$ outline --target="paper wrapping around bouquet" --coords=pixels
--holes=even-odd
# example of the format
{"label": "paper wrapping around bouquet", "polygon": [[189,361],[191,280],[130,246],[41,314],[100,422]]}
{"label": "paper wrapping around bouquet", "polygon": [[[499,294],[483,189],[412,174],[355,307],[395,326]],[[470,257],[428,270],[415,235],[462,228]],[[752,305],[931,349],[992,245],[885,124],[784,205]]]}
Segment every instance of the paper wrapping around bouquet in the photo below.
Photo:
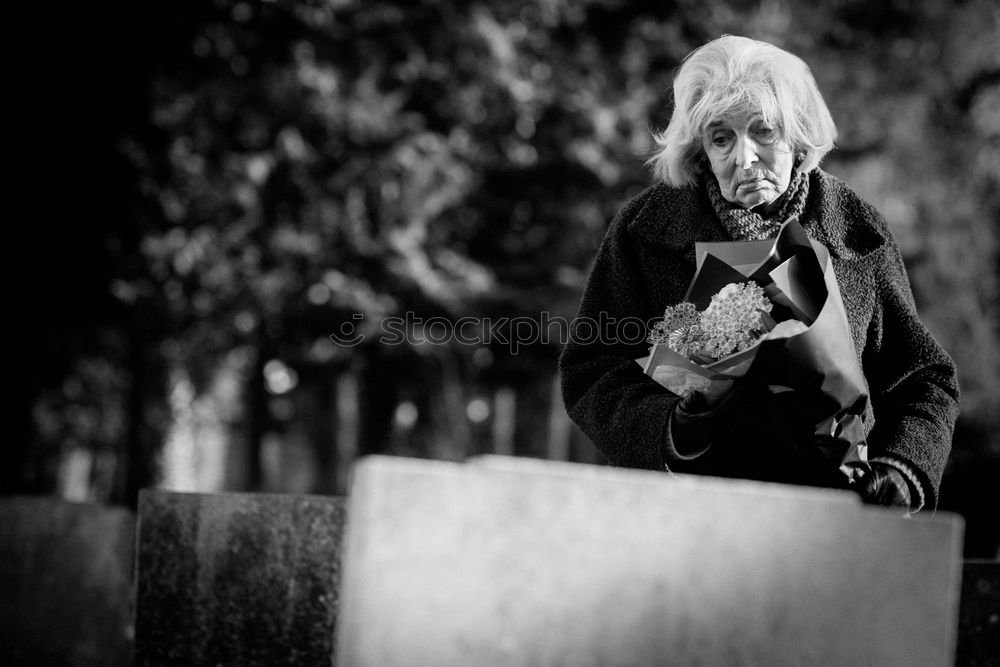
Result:
{"label": "paper wrapping around bouquet", "polygon": [[842,473],[852,481],[868,470],[866,437],[862,419],[868,404],[868,387],[856,354],[843,302],[827,248],[809,237],[795,218],[784,223],[775,239],[765,241],[696,243],[696,273],[684,298],[701,311],[707,309],[712,297],[728,284],[752,280],[763,288],[778,310],[805,323],[806,328],[790,336],[770,335],[748,349],[702,367],[661,344],[654,346],[649,357],[641,360],[646,374],[652,376],[660,365],[672,366],[703,375],[716,385],[740,377],[773,387],[803,392],[817,416],[816,443],[827,460],[837,463]]}

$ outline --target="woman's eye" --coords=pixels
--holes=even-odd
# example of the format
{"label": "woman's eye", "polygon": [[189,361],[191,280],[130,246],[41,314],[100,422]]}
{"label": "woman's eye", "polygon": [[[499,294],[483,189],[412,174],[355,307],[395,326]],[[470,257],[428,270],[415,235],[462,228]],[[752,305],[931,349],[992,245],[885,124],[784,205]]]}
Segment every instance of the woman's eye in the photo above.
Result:
{"label": "woman's eye", "polygon": [[764,141],[771,141],[775,138],[777,134],[776,130],[772,127],[767,126],[763,126],[756,129],[756,134],[758,138]]}
{"label": "woman's eye", "polygon": [[728,144],[730,140],[730,135],[723,133],[717,133],[712,136],[711,141],[713,145],[718,146],[724,146]]}

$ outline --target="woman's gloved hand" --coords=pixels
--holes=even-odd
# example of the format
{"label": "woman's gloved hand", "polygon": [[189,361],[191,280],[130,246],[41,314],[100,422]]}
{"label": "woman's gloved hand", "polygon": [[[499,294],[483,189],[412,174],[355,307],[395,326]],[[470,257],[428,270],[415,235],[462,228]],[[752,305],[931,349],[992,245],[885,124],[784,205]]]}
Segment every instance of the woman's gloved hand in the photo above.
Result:
{"label": "woman's gloved hand", "polygon": [[871,471],[859,481],[858,491],[863,501],[870,504],[892,507],[903,507],[910,509],[912,502],[912,497],[909,483],[905,475],[892,466],[874,461],[871,465]]}
{"label": "woman's gloved hand", "polygon": [[679,402],[671,414],[670,431],[674,447],[680,455],[695,456],[707,450],[711,443],[725,434],[737,431],[744,425],[755,421],[769,399],[767,388],[749,383],[735,382],[729,390],[714,400],[709,400],[702,392],[693,391]]}

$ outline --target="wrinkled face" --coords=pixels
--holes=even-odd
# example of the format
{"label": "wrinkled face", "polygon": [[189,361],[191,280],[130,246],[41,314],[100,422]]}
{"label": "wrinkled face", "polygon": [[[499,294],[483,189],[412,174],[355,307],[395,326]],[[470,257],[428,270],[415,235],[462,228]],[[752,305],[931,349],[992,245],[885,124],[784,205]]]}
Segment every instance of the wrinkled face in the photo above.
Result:
{"label": "wrinkled face", "polygon": [[726,200],[747,209],[759,206],[764,208],[778,198],[788,187],[794,163],[793,150],[776,126],[764,121],[759,113],[745,112],[735,112],[710,123],[703,136],[703,148],[709,159],[712,171],[719,183],[721,192]]}

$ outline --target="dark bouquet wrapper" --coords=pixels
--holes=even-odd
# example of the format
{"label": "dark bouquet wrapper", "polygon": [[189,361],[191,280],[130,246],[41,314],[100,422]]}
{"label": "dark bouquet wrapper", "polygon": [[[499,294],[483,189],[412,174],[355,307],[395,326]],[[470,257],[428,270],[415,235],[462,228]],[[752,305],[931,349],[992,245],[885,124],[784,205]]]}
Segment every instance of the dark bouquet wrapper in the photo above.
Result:
{"label": "dark bouquet wrapper", "polygon": [[637,360],[651,377],[676,371],[704,381],[700,389],[707,395],[724,390],[739,378],[767,386],[774,395],[794,392],[795,417],[801,420],[803,413],[815,427],[809,446],[817,447],[823,459],[845,476],[849,485],[868,472],[866,433],[862,419],[868,406],[869,390],[856,354],[840,291],[827,248],[809,237],[795,218],[784,223],[775,239],[746,242],[696,243],[697,270],[685,298],[701,312],[707,308],[713,296],[728,284],[752,281],[761,286],[774,305],[771,314],[777,321],[799,320],[802,326],[778,327],[751,347],[707,365],[699,365],[661,343],[654,346],[649,357]]}

